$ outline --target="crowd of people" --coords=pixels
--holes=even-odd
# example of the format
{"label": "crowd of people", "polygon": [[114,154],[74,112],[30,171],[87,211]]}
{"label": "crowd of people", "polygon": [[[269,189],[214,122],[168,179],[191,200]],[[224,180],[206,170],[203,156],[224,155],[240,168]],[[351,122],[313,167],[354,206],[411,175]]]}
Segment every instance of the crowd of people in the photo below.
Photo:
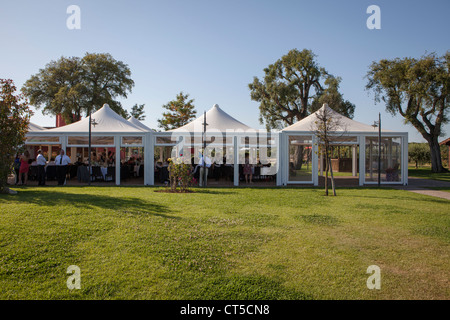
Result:
{"label": "crowd of people", "polygon": [[29,177],[30,167],[35,165],[37,168],[37,177],[38,185],[46,185],[46,167],[49,165],[56,165],[56,178],[58,182],[58,185],[64,185],[66,182],[66,177],[68,165],[71,163],[71,159],[66,155],[63,149],[60,150],[60,154],[55,157],[54,161],[49,161],[45,158],[41,149],[38,149],[35,161],[30,157],[30,153],[26,150],[22,155],[16,154],[13,166],[15,173],[15,185],[27,185]]}
{"label": "crowd of people", "polygon": [[[221,164],[211,160],[208,156],[203,157],[200,153],[197,162],[193,156],[191,159],[191,166],[190,168],[193,179],[199,186],[207,186],[208,178],[212,178],[216,180],[222,179],[230,181],[234,180],[234,164],[227,164],[225,156]],[[249,157],[247,153],[244,163],[239,166],[239,178],[248,184],[252,184],[255,176],[259,177],[258,171],[262,166],[260,162],[257,164],[253,164],[249,161]],[[169,163],[169,159],[162,161],[155,159],[155,181],[159,180],[160,183],[167,184],[169,181],[169,174],[168,169]]]}
{"label": "crowd of people", "polygon": [[[38,149],[35,158],[30,156],[30,152],[26,150],[21,154],[17,153],[13,164],[15,180],[15,185],[27,185],[30,179],[38,182],[38,186],[45,185],[47,180],[57,180],[58,185],[66,185],[66,175],[76,176],[77,168],[81,166],[89,166],[88,158],[83,162],[81,156],[77,155],[77,160],[72,164],[70,157],[66,155],[62,148],[56,157],[47,160],[42,150]],[[91,154],[91,167],[115,167],[115,152],[109,151],[107,154],[106,151],[98,152],[93,151]],[[144,162],[141,156],[137,154],[121,161],[121,167],[127,169],[126,171],[134,177],[142,177],[142,169]]]}
{"label": "crowd of people", "polygon": [[[37,170],[34,178],[38,181],[38,185],[42,186],[46,184],[46,170],[48,166],[56,166],[56,178],[58,185],[65,185],[69,166],[72,164],[70,157],[68,157],[62,148],[59,154],[48,162],[40,148],[35,159],[31,159],[29,151],[25,151],[22,155],[17,154],[14,161],[15,185],[27,185],[29,178],[30,166],[36,166]],[[207,156],[200,155],[196,162],[193,156],[191,160],[191,174],[199,186],[206,186],[209,177],[216,180],[223,179],[233,181],[234,177],[234,168],[233,164],[227,164],[225,156],[222,164],[214,162]],[[115,166],[115,155],[110,150],[108,154],[105,152],[97,154],[93,152],[91,161],[92,166]],[[162,161],[155,160],[155,180],[159,180],[162,184],[169,182],[169,159]],[[248,155],[246,155],[244,164],[240,165],[239,172],[240,178],[246,182],[252,184],[255,173],[255,168],[259,166],[250,163]],[[138,168],[143,165],[143,161],[141,157],[137,156],[131,156],[127,161],[121,161],[121,165],[129,167]],[[82,162],[80,156],[74,164],[77,166],[88,164]],[[140,176],[140,174],[135,174],[135,176]]]}

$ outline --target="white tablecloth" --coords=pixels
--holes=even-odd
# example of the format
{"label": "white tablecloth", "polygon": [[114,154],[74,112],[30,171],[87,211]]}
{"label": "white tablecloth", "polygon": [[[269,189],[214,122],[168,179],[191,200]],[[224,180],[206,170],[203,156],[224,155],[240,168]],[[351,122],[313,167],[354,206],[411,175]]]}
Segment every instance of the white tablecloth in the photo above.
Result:
{"label": "white tablecloth", "polygon": [[261,174],[263,176],[269,175],[273,175],[277,172],[275,172],[276,168],[271,166],[272,167],[261,167],[260,175]]}
{"label": "white tablecloth", "polygon": [[[105,179],[107,172],[107,167],[100,167],[102,175],[104,180],[106,180],[106,177]],[[91,168],[91,175],[92,173],[92,166]],[[93,179],[94,179],[94,177],[90,178]]]}

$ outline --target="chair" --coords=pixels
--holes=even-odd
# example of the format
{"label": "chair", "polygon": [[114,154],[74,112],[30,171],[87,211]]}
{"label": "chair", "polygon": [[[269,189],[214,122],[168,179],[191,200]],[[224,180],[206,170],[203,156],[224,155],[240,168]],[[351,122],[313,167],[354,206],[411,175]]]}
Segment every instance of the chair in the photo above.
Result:
{"label": "chair", "polygon": [[129,173],[128,177],[130,178],[133,178],[135,175],[134,169],[134,165],[128,165],[128,175]]}
{"label": "chair", "polygon": [[108,181],[115,181],[115,167],[107,167],[107,172],[105,176],[105,180]]}
{"label": "chair", "polygon": [[255,168],[254,166],[253,180],[260,180],[261,178],[261,167],[257,166]]}
{"label": "chair", "polygon": [[92,172],[91,177],[92,177],[94,181],[104,181],[103,175],[99,166],[93,166],[92,168]]}
{"label": "chair", "polygon": [[28,179],[32,181],[38,180],[37,179],[38,171],[38,167],[36,166],[30,166],[28,174]]}
{"label": "chair", "polygon": [[123,165],[121,166],[120,175],[120,179],[125,181],[125,180],[129,178],[129,169],[128,165]]}
{"label": "chair", "polygon": [[46,168],[46,172],[47,180],[49,181],[56,180],[56,166],[54,165],[48,165]]}
{"label": "chair", "polygon": [[161,167],[160,174],[160,182],[163,183],[164,183],[164,182],[169,180],[169,174],[168,167]]}
{"label": "chair", "polygon": [[68,169],[69,179],[71,179],[77,176],[78,166],[79,165],[69,165],[69,171]]}
{"label": "chair", "polygon": [[90,178],[88,167],[84,166],[78,166],[77,171],[77,176],[78,182],[89,182],[89,176]]}

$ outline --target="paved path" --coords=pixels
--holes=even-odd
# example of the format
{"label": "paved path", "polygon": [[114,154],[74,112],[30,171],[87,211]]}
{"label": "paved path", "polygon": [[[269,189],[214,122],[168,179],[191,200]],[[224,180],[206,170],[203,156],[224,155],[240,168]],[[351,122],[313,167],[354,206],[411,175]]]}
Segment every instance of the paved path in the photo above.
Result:
{"label": "paved path", "polygon": [[422,179],[410,177],[408,179],[408,186],[396,186],[395,188],[409,191],[421,194],[437,197],[445,199],[450,200],[450,192],[430,189],[431,188],[439,188],[443,187],[446,188],[450,188],[450,182],[442,181],[427,179]]}

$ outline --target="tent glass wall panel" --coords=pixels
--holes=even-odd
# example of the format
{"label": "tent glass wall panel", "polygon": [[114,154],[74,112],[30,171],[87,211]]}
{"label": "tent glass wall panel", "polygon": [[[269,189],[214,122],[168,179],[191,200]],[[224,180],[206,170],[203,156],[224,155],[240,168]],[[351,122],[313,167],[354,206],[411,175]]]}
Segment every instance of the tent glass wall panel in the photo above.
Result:
{"label": "tent glass wall panel", "polygon": [[289,136],[289,173],[288,177],[289,182],[312,182],[312,136]]}
{"label": "tent glass wall panel", "polygon": [[[381,137],[380,178],[381,182],[401,182],[401,171],[402,141],[401,137]],[[366,159],[365,164],[365,181],[370,183],[371,182],[378,182],[378,159],[379,150],[378,137],[366,137],[366,144],[365,155]]]}
{"label": "tent glass wall panel", "polygon": [[26,143],[46,143],[44,142],[53,143],[59,143],[60,141],[59,137],[55,136],[28,136],[26,140]]}
{"label": "tent glass wall panel", "polygon": [[[114,145],[114,137],[112,136],[91,136],[91,146],[94,145]],[[89,143],[89,137],[87,136],[68,136],[68,144],[71,145],[88,145]]]}
{"label": "tent glass wall panel", "polygon": [[144,184],[144,147],[121,147],[120,152],[121,166],[120,170],[121,174],[121,182],[136,184]]}

